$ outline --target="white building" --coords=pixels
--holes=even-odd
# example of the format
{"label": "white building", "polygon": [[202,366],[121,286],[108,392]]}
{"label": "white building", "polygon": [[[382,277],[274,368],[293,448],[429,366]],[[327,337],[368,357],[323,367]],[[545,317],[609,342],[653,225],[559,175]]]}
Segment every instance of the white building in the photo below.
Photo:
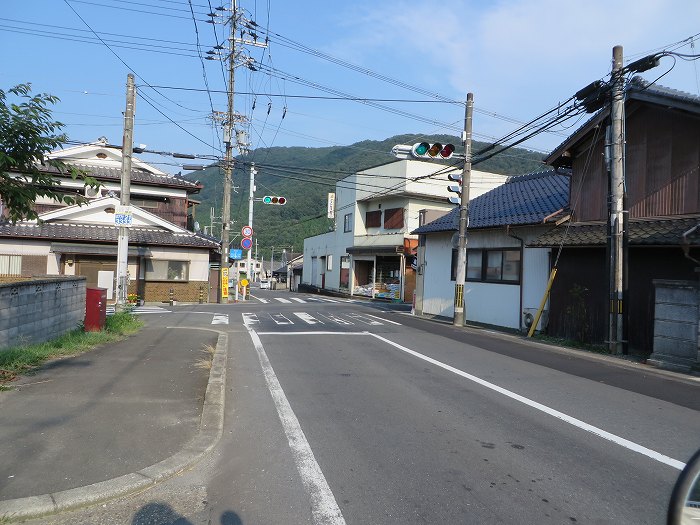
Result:
{"label": "white building", "polygon": [[[467,321],[522,330],[531,323],[543,297],[553,262],[551,248],[528,248],[528,244],[553,227],[555,221],[566,217],[569,197],[569,174],[549,171],[512,177],[503,185],[471,201],[469,211],[469,225],[467,233],[467,262],[464,296],[465,317]],[[457,252],[454,239],[458,230],[458,209],[413,231],[421,236],[417,264],[419,275],[416,290],[416,313],[449,318],[454,317],[454,298]],[[546,322],[546,316],[540,321],[539,328]]]}
{"label": "white building", "polygon": [[[449,173],[458,173],[462,170],[434,163],[411,160],[399,160],[364,170],[337,182],[334,202],[335,230],[328,233],[305,239],[304,247],[302,283],[322,289],[362,296],[411,301],[416,281],[414,265],[419,236],[410,233],[420,225],[451,211],[455,207],[446,200],[451,194],[447,191]],[[471,175],[470,196],[475,197],[505,182],[507,176],[473,170]]]}

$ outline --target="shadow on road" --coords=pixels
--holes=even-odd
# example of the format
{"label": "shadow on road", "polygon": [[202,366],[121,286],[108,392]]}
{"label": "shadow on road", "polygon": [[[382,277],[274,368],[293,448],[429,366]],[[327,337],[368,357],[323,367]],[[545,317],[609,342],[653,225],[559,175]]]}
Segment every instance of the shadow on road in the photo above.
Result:
{"label": "shadow on road", "polygon": [[[163,502],[151,502],[140,508],[134,516],[132,521],[132,525],[193,525],[191,521],[175,512],[171,506]],[[220,518],[220,525],[241,525],[243,523],[238,514],[232,511],[225,511]]]}

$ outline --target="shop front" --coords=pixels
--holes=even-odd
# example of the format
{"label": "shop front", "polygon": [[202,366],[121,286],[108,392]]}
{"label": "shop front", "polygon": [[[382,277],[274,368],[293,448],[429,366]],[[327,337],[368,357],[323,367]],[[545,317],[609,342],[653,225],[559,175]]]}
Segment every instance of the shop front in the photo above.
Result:
{"label": "shop front", "polygon": [[414,257],[416,240],[410,239],[405,239],[402,245],[362,247],[357,246],[347,249],[351,256],[349,262],[351,278],[348,283],[351,295],[383,299],[395,301],[411,301],[415,284],[415,269],[411,263]]}

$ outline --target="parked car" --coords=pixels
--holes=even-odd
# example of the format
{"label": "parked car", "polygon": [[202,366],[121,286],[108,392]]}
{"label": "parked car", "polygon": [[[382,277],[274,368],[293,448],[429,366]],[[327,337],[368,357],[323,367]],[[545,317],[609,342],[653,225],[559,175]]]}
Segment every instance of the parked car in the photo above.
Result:
{"label": "parked car", "polygon": [[270,280],[261,280],[260,283],[260,288],[263,289],[271,289],[271,284]]}

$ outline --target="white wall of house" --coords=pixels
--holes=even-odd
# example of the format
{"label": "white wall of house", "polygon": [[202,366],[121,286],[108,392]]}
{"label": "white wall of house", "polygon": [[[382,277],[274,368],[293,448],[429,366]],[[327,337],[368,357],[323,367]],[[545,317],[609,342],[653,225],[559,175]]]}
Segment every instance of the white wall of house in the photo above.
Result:
{"label": "white wall of house", "polygon": [[[339,181],[336,186],[336,204],[335,231],[304,239],[304,265],[302,283],[321,286],[321,275],[325,273],[325,289],[339,290],[341,257],[346,256],[348,247],[362,247],[371,253],[374,246],[401,246],[405,238],[418,238],[409,232],[419,227],[419,211],[424,209],[437,210],[447,213],[454,207],[446,201],[448,196],[447,185],[452,184],[447,178],[448,173],[426,178],[441,167],[433,163],[410,160],[406,160],[382,165],[359,172]],[[379,227],[365,227],[366,212],[382,210],[404,208],[404,220],[401,228],[385,229],[383,219]],[[505,181],[507,176],[474,171],[472,175],[472,198],[492,189]],[[355,285],[352,281],[354,273],[352,265],[350,273],[350,290]],[[373,256],[365,255],[362,260],[374,260]],[[331,257],[332,269],[327,269],[329,256]],[[353,265],[360,258],[352,258]],[[460,173],[459,169],[453,169],[453,173]],[[448,306],[452,308],[451,298]],[[346,224],[351,227],[346,231]]]}
{"label": "white wall of house", "polygon": [[[517,329],[521,328],[521,320],[524,311],[535,312],[541,301],[549,277],[550,249],[524,247],[521,258],[520,284],[480,282],[466,281],[464,290],[466,319],[469,321]],[[449,317],[454,315],[453,299],[455,282],[450,279],[451,275],[452,245],[451,240],[453,232],[445,232],[426,235],[424,278],[422,309],[422,314]],[[513,248],[520,249],[521,245],[520,241],[506,234],[505,228],[471,231],[468,235],[468,249],[484,249]],[[543,226],[513,228],[510,232],[523,239],[526,243],[542,234],[548,228]],[[538,328],[542,328],[546,317],[541,320]]]}
{"label": "white wall of house", "polygon": [[162,260],[183,261],[189,261],[189,271],[188,280],[193,281],[207,281],[209,274],[209,253],[205,250],[199,250],[180,248],[152,247],[149,248],[150,254],[150,258]]}

